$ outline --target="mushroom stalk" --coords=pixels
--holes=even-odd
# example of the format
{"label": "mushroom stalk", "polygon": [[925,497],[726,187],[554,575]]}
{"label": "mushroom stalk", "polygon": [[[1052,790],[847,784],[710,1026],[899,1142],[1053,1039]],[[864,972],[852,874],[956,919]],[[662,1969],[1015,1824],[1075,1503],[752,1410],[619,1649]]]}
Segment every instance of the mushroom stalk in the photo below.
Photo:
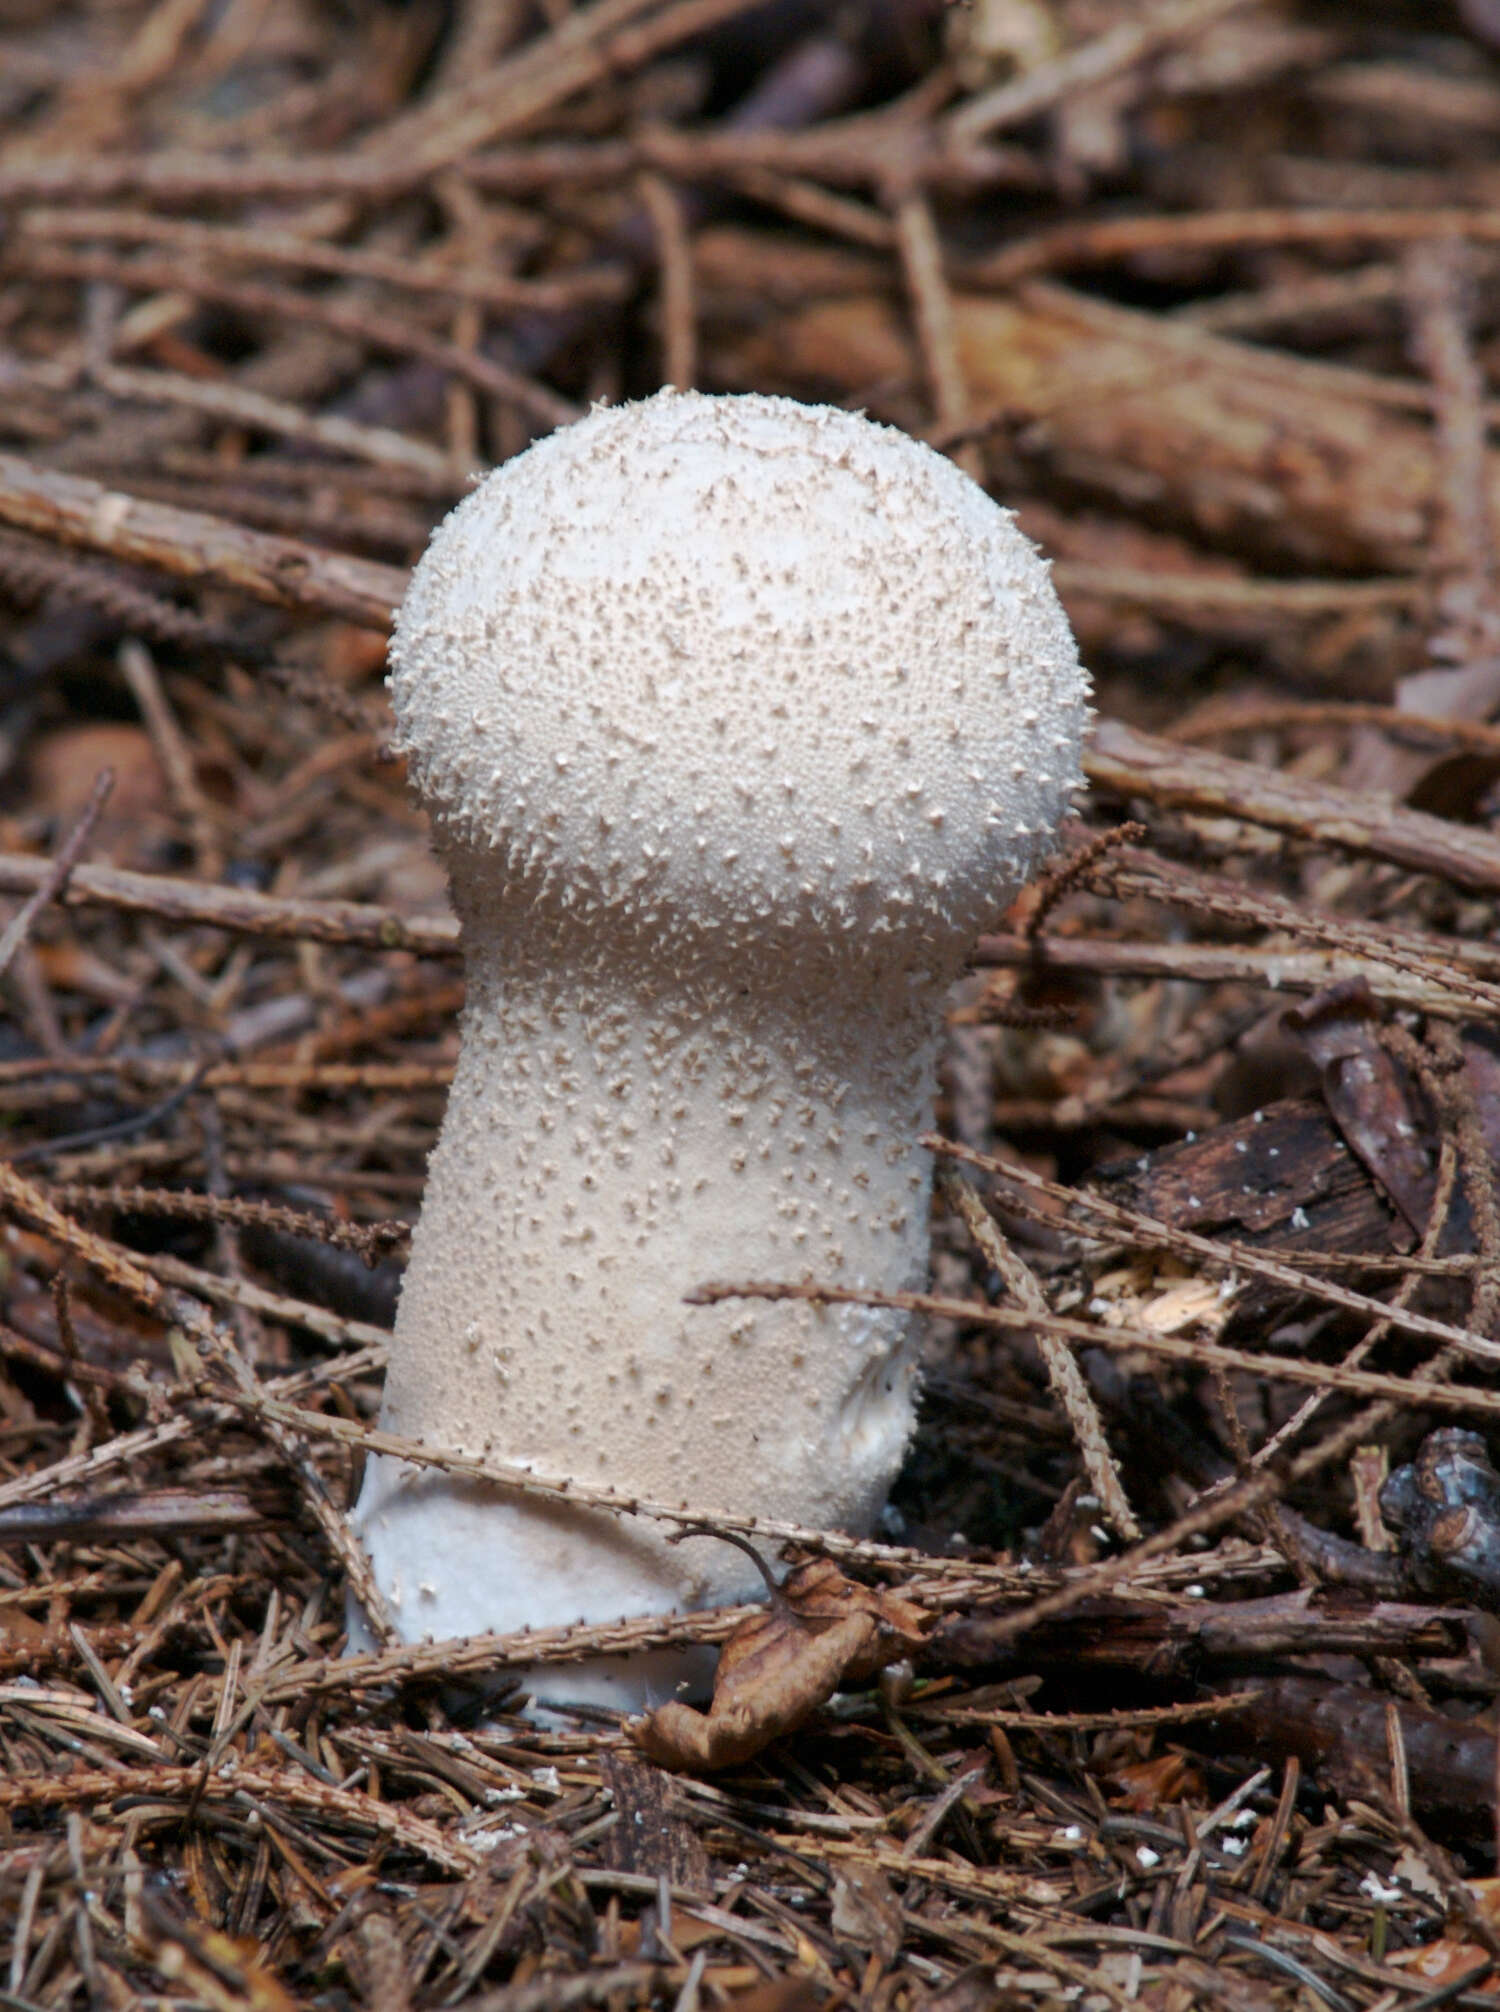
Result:
{"label": "mushroom stalk", "polygon": [[[845,414],[771,399],[663,395],[640,406],[599,412],[499,470],[438,531],[398,622],[392,687],[402,733],[448,869],[469,959],[461,1055],[402,1294],[381,1421],[392,1431],[693,1508],[866,1533],[877,1518],[912,1426],[916,1335],[900,1312],[803,1302],[684,1304],[695,1285],[728,1274],[909,1290],[926,1276],[930,1167],[915,1141],[929,1123],[943,998],[973,938],[1020,884],[1076,782],[1086,686],[1044,568],[1007,518],[952,465],[904,437]],[[355,1516],[381,1588],[407,1639],[617,1620],[757,1597],[754,1567],[736,1549],[702,1536],[672,1545],[660,1524],[540,1500],[374,1458]],[[665,1653],[530,1672],[538,1697],[641,1706],[702,1685],[706,1658]]]}
{"label": "mushroom stalk", "polygon": [[[693,1286],[715,1277],[827,1278],[884,1288],[919,1288],[927,1270],[929,1159],[913,1143],[930,1118],[938,996],[922,981],[872,1011],[839,1009],[867,973],[819,971],[820,984],[725,986],[711,975],[631,969],[545,931],[471,963],[461,1058],[401,1299],[401,1344],[393,1354],[383,1416],[403,1436],[488,1445],[499,1455],[662,1501],[866,1532],[877,1517],[913,1422],[914,1335],[907,1317],[875,1309],[739,1302],[703,1309],[682,1303]],[[700,1537],[669,1545],[663,1525],[550,1505],[382,1463],[361,1504],[362,1529],[397,1624],[415,1639],[634,1616],[758,1597],[755,1570],[739,1552]],[[547,1679],[558,1694],[616,1703],[624,1693],[608,1673],[559,1667]],[[698,1666],[661,1656],[662,1696]],[[462,1250],[427,1224],[463,1223]],[[461,1420],[447,1392],[465,1392]]]}

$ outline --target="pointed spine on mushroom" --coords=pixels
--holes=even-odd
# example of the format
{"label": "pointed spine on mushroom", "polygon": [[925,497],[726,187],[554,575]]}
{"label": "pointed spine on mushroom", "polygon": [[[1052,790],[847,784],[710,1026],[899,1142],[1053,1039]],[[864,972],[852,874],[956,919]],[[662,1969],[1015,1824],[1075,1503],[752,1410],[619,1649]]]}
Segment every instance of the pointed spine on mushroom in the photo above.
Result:
{"label": "pointed spine on mushroom", "polygon": [[[459,1063],[403,1290],[382,1417],[387,1429],[694,1508],[865,1533],[878,1515],[912,1427],[916,1333],[900,1312],[791,1302],[686,1306],[683,1295],[712,1277],[818,1280],[885,1290],[919,1288],[927,1275],[930,1166],[914,1142],[929,1123],[944,997],[971,944],[1030,875],[1079,783],[1088,686],[1045,566],[1005,512],[947,460],[903,435],[844,412],[773,398],[669,394],[596,413],[498,469],[437,530],[397,621],[391,683],[399,728],[463,924],[469,986]],[[670,1546],[661,1525],[558,1505],[373,1459],[355,1517],[380,1585],[408,1639],[613,1620],[756,1596],[754,1568],[731,1547],[701,1538]],[[666,1655],[531,1672],[539,1694],[638,1705],[671,1693],[691,1665]]]}

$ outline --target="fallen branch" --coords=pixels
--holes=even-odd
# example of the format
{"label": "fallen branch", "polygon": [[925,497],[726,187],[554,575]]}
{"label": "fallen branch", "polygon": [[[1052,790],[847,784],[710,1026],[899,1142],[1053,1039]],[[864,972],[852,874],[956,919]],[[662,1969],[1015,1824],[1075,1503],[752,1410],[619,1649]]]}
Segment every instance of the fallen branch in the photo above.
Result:
{"label": "fallen branch", "polygon": [[407,583],[405,571],[246,528],[225,518],[151,502],[79,477],[39,467],[13,455],[0,453],[0,523],[72,547],[96,551],[124,563],[150,567],[180,578],[226,587],[276,606],[337,616],[373,629],[386,630]]}

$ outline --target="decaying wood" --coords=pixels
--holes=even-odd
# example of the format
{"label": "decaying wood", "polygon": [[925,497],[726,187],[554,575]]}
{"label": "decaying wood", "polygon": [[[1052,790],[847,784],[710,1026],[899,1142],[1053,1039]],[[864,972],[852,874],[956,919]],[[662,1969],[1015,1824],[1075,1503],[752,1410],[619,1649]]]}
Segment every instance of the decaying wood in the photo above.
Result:
{"label": "decaying wood", "polygon": [[[1435,1609],[1386,1603],[1350,1604],[1342,1610],[1304,1593],[1218,1606],[1211,1602],[1159,1603],[1147,1609],[1106,1601],[1084,1606],[1028,1637],[1022,1661],[1029,1670],[1070,1662],[1088,1670],[1191,1675],[1203,1664],[1254,1666],[1262,1657],[1389,1653],[1431,1658],[1463,1655],[1468,1643],[1463,1617]],[[944,1622],[931,1648],[938,1658],[972,1668],[991,1663],[983,1612]],[[1014,1664],[1016,1651],[1007,1643],[1004,1661]]]}
{"label": "decaying wood", "polygon": [[1390,1714],[1396,1713],[1413,1802],[1428,1817],[1445,1814],[1466,1824],[1479,1824],[1491,1793],[1494,1744],[1488,1729],[1405,1702],[1394,1704],[1313,1676],[1285,1676],[1263,1686],[1249,1705],[1241,1704],[1214,1729],[1228,1748],[1278,1759],[1293,1755],[1353,1796],[1385,1801],[1391,1770]]}
{"label": "decaying wood", "polygon": [[[1428,401],[1420,391],[1323,364],[1313,365],[1037,282],[997,299],[955,289],[952,308],[972,406],[1004,427],[1020,456],[1038,456],[1083,494],[1186,526],[1207,545],[1260,554],[1313,571],[1420,572],[1433,525],[1439,466],[1431,433],[1420,416]],[[732,359],[739,378],[789,373],[849,388],[916,381],[918,368],[907,329],[887,302],[862,298],[824,301],[777,327],[774,354],[751,338],[735,346]],[[1488,477],[1492,496],[1500,496],[1500,475],[1492,455]]]}

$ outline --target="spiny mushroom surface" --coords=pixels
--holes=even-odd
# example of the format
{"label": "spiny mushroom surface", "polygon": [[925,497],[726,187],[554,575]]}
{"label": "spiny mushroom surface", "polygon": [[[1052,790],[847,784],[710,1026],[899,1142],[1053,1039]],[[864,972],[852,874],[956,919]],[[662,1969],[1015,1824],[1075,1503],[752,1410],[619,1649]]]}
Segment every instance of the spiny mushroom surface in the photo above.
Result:
{"label": "spiny mushroom surface", "polygon": [[[1006,513],[943,456],[863,417],[771,397],[670,394],[593,414],[494,471],[436,531],[397,620],[391,685],[399,730],[462,920],[469,982],[459,1063],[403,1287],[382,1414],[387,1429],[672,1503],[866,1533],[879,1513],[912,1427],[916,1334],[899,1312],[792,1302],[685,1306],[683,1295],[710,1278],[813,1279],[881,1289],[921,1288],[928,1263],[929,1160],[914,1142],[929,1124],[944,997],[979,929],[994,922],[1045,851],[1079,780],[1088,686],[1045,566]],[[708,1538],[668,1546],[662,1525],[542,1502],[372,1458],[355,1519],[401,1633],[409,1640],[647,1615],[756,1597],[760,1582],[739,1551]],[[535,1668],[537,1696],[641,1706],[702,1680],[702,1663],[666,1652],[621,1662]]]}

